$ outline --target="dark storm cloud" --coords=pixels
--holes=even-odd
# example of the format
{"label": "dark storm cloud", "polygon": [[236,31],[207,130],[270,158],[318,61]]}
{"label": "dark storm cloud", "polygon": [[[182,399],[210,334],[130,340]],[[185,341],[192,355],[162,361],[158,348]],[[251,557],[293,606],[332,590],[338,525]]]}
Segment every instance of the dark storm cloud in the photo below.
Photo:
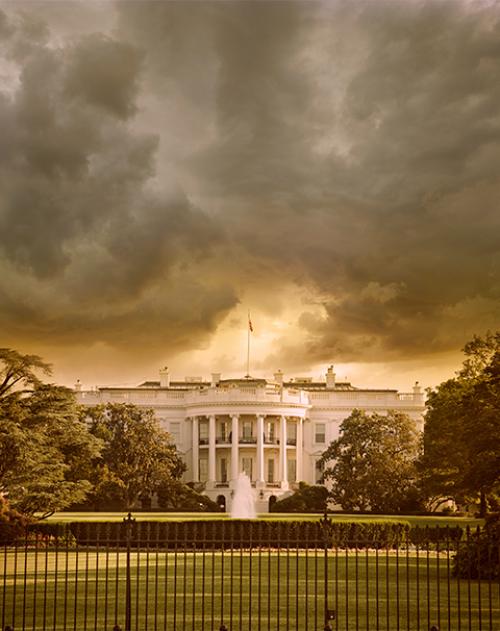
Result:
{"label": "dark storm cloud", "polygon": [[[217,24],[215,39],[219,56],[218,139],[200,156],[199,177],[208,177],[207,189],[232,196],[232,228],[248,250],[275,259],[281,272],[314,284],[324,301],[324,317],[319,321],[304,318],[305,356],[326,359],[330,355],[348,359],[392,353],[405,355],[456,347],[473,332],[495,325],[500,312],[498,271],[499,219],[496,200],[500,191],[498,168],[500,160],[500,89],[496,78],[500,70],[500,13],[495,7],[481,11],[464,3],[399,3],[389,2],[313,7],[304,4],[263,6],[261,16],[247,5],[233,10],[245,17],[234,29],[224,16]],[[287,14],[283,28],[278,17]]]}
{"label": "dark storm cloud", "polygon": [[[189,278],[189,266],[208,257],[213,246],[223,238],[221,229],[192,204],[180,188],[159,192],[153,184],[159,138],[158,130],[140,131],[133,126],[144,54],[138,47],[117,38],[95,32],[63,43],[51,43],[47,26],[40,23],[37,17],[13,12],[8,21],[3,13],[2,30],[8,36],[3,68],[18,73],[0,95],[0,118],[2,146],[0,157],[0,212],[1,320],[6,335],[19,340],[43,337],[54,342],[75,343],[102,341],[130,346],[151,343],[156,326],[164,327],[161,339],[180,346],[214,328],[216,320],[236,302],[234,292],[222,283],[210,288]],[[186,270],[184,284],[177,279],[180,268]]]}
{"label": "dark storm cloud", "polygon": [[93,34],[84,38],[73,50],[67,73],[66,89],[69,95],[79,97],[90,104],[97,106],[120,118],[127,118],[136,112],[135,98],[138,90],[138,78],[142,57],[141,51],[125,42],[113,41],[99,34]]}
{"label": "dark storm cloud", "polygon": [[[4,259],[4,314],[14,314],[21,295],[12,279],[23,278],[33,284],[25,326],[69,341],[83,334],[120,345],[127,339],[152,340],[164,322],[163,342],[190,349],[236,304],[250,282],[275,292],[280,280],[309,288],[317,296],[315,308],[297,315],[303,335],[299,347],[282,347],[283,360],[378,359],[458,347],[473,333],[495,326],[500,310],[498,198],[500,194],[500,9],[494,4],[430,0],[419,2],[259,2],[119,2],[107,9],[117,17],[113,31],[80,33],[55,45],[32,9],[22,18],[0,19],[0,29],[9,43],[7,61],[21,72],[18,83],[0,99],[3,144],[0,207],[0,246]],[[70,13],[64,9],[65,28],[70,30]]]}

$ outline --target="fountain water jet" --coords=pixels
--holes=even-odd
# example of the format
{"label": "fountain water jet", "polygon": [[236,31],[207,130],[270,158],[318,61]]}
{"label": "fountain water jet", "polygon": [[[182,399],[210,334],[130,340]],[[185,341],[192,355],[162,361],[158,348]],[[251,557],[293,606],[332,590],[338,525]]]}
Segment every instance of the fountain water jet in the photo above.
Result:
{"label": "fountain water jet", "polygon": [[256,513],[254,492],[253,491],[249,477],[245,473],[241,472],[237,478],[231,508],[231,518],[240,519],[254,519],[257,517]]}

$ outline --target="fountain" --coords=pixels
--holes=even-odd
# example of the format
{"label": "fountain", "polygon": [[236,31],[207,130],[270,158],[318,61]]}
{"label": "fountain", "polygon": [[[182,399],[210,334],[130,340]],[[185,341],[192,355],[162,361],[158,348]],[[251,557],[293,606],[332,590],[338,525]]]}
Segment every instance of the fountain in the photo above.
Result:
{"label": "fountain", "polygon": [[231,508],[231,518],[238,519],[256,519],[255,499],[250,480],[246,473],[242,472],[237,478]]}

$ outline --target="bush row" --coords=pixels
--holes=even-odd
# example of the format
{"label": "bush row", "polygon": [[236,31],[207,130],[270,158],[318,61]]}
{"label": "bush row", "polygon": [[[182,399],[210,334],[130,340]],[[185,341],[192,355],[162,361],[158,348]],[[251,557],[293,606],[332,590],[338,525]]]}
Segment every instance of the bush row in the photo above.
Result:
{"label": "bush row", "polygon": [[329,520],[309,521],[239,520],[198,520],[193,521],[147,522],[133,522],[129,525],[123,522],[105,522],[73,523],[69,525],[70,531],[80,545],[124,547],[129,539],[132,546],[149,547],[201,549],[220,549],[257,547],[276,548],[322,548],[327,547],[350,548],[394,548],[409,545],[441,544],[443,548],[456,542],[463,535],[460,528],[442,528],[438,527],[410,528],[408,522],[391,520],[379,521],[334,522]]}

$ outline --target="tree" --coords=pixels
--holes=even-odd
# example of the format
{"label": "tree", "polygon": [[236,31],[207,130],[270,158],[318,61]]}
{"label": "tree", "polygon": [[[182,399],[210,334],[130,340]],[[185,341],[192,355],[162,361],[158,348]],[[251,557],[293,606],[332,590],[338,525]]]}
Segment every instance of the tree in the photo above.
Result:
{"label": "tree", "polygon": [[500,333],[489,333],[483,338],[476,336],[463,349],[466,356],[462,368],[455,378],[447,380],[428,393],[424,430],[424,449],[419,465],[422,485],[434,508],[450,498],[459,504],[480,501],[480,514],[484,517],[488,503],[493,504],[500,491]]}
{"label": "tree", "polygon": [[334,503],[341,505],[344,510],[371,510],[375,512],[395,512],[409,509],[408,500],[416,496],[415,483],[416,473],[415,464],[419,451],[419,436],[414,422],[405,414],[390,411],[387,415],[371,414],[355,409],[341,424],[339,438],[331,443],[321,457],[320,464],[324,466],[323,479],[329,488],[329,496]]}
{"label": "tree", "polygon": [[51,367],[37,355],[23,355],[12,349],[4,348],[0,348],[0,399],[15,393],[19,394],[20,388],[29,388],[23,392],[29,391],[42,383],[36,372],[37,370],[42,372],[46,375],[51,375]]}
{"label": "tree", "polygon": [[130,404],[109,404],[82,410],[82,416],[86,421],[92,434],[103,442],[103,448],[99,457],[92,464],[94,471],[94,489],[90,498],[97,504],[116,504],[128,511],[138,505],[141,499],[156,493],[161,486],[172,480],[178,480],[184,471],[185,466],[167,432],[162,429],[152,410],[146,410]]}
{"label": "tree", "polygon": [[34,355],[22,355],[12,349],[0,349],[0,491],[8,496],[11,506],[27,516],[36,515],[42,518],[83,499],[91,487],[89,480],[81,476],[81,464],[99,454],[100,442],[89,433],[85,424],[80,421],[77,404],[73,392],[65,387],[43,383],[35,372],[50,374],[50,366]]}

